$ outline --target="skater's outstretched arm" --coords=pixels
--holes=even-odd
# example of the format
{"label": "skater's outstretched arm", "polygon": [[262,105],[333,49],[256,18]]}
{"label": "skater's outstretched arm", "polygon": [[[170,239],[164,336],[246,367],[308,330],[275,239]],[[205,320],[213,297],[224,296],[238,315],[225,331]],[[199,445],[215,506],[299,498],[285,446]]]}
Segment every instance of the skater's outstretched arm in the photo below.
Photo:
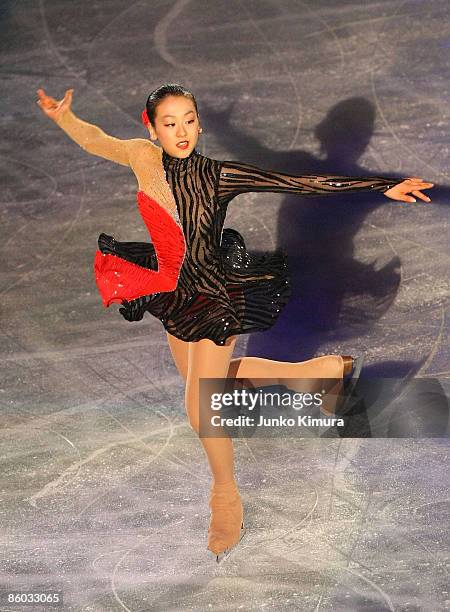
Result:
{"label": "skater's outstretched arm", "polygon": [[130,156],[143,141],[148,146],[149,141],[141,139],[134,139],[124,140],[113,137],[105,133],[102,129],[79,118],[72,112],[71,108],[73,89],[66,90],[64,98],[60,102],[45,94],[43,88],[37,91],[39,97],[38,104],[46,115],[55,121],[60,128],[64,131],[81,147],[87,152],[126,166],[130,166]]}
{"label": "skater's outstretched arm", "polygon": [[410,192],[426,201],[431,201],[428,197],[421,193],[419,189],[430,188],[434,183],[428,183],[417,177],[412,177],[405,180],[399,180],[393,177],[381,177],[377,176],[361,177],[339,176],[330,174],[312,175],[301,175],[297,176],[275,171],[261,169],[248,163],[233,161],[223,161],[221,168],[218,187],[218,196],[221,203],[226,204],[236,195],[246,192],[257,192],[261,191],[295,193],[306,196],[317,196],[333,194],[344,192],[369,191],[373,190],[382,192],[389,198],[408,202],[416,201],[413,197],[405,195]]}

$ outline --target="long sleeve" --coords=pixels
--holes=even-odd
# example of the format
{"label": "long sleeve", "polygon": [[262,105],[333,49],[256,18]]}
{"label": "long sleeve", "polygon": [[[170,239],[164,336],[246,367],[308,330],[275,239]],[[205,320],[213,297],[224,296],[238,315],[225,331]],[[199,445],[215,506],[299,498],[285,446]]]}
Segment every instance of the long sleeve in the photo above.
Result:
{"label": "long sleeve", "polygon": [[329,174],[321,175],[301,175],[297,176],[258,168],[250,164],[236,161],[224,161],[222,164],[217,189],[219,202],[224,205],[239,194],[247,192],[272,192],[295,193],[306,196],[320,196],[344,192],[373,190],[383,192],[403,180],[392,177],[360,177],[338,176]]}
{"label": "long sleeve", "polygon": [[102,157],[119,164],[129,166],[129,144],[133,140],[124,140],[113,137],[105,133],[102,129],[79,118],[69,109],[61,117],[56,124],[73,140],[82,148],[89,153]]}

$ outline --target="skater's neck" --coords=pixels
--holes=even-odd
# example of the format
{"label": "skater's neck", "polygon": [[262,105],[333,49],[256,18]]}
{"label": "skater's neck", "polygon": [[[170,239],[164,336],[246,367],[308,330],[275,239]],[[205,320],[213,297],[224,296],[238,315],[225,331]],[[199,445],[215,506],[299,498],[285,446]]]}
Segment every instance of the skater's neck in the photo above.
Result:
{"label": "skater's neck", "polygon": [[164,166],[166,170],[169,168],[175,170],[187,170],[191,168],[200,154],[195,150],[195,147],[188,157],[180,158],[172,156],[163,150],[162,158]]}

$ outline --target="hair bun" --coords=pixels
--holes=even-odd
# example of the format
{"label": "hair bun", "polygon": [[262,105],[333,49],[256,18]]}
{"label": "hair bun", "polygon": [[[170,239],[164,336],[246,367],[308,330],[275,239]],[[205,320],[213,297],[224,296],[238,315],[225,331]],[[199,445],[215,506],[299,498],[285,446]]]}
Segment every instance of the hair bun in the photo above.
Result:
{"label": "hair bun", "polygon": [[146,127],[148,126],[150,122],[148,116],[147,111],[148,110],[144,109],[141,114],[142,122]]}

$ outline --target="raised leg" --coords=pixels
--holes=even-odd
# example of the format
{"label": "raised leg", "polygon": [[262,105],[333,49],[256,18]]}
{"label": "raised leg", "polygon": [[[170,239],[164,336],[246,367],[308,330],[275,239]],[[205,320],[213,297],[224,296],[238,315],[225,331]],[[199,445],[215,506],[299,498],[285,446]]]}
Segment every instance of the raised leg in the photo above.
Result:
{"label": "raised leg", "polygon": [[[261,387],[271,385],[283,385],[296,392],[307,392],[326,391],[324,398],[323,411],[327,414],[333,414],[336,408],[336,404],[342,389],[342,381],[344,365],[341,355],[325,355],[301,362],[285,362],[256,357],[246,356],[231,359],[226,377],[243,379],[245,386],[254,387]],[[186,343],[168,334],[169,345],[174,359],[181,376],[186,380],[189,354],[189,345],[194,343]]]}
{"label": "raised leg", "polygon": [[[343,361],[340,355],[327,355],[300,362],[288,362],[276,361],[263,358],[247,356],[234,358],[231,359],[227,373],[227,378],[236,378],[247,379],[252,386],[257,387],[267,385],[287,384],[287,379],[304,378],[342,378],[343,372]],[[178,370],[183,379],[186,380],[188,367],[189,345],[194,343],[184,342],[171,335],[167,334],[171,352]]]}
{"label": "raised leg", "polygon": [[283,384],[294,390],[302,385],[297,385],[293,379],[337,379],[342,378],[344,365],[341,355],[327,355],[300,362],[284,362],[255,357],[241,357],[232,359],[229,368],[228,377],[248,379],[254,387],[261,386]]}
{"label": "raised leg", "polygon": [[343,387],[344,362],[340,355],[327,355],[300,362],[283,362],[253,357],[244,357],[233,359],[228,372],[228,377],[243,379],[246,386],[259,387],[270,385],[283,385],[296,393],[321,393],[322,400],[321,409],[325,415],[332,416],[336,411]]}

